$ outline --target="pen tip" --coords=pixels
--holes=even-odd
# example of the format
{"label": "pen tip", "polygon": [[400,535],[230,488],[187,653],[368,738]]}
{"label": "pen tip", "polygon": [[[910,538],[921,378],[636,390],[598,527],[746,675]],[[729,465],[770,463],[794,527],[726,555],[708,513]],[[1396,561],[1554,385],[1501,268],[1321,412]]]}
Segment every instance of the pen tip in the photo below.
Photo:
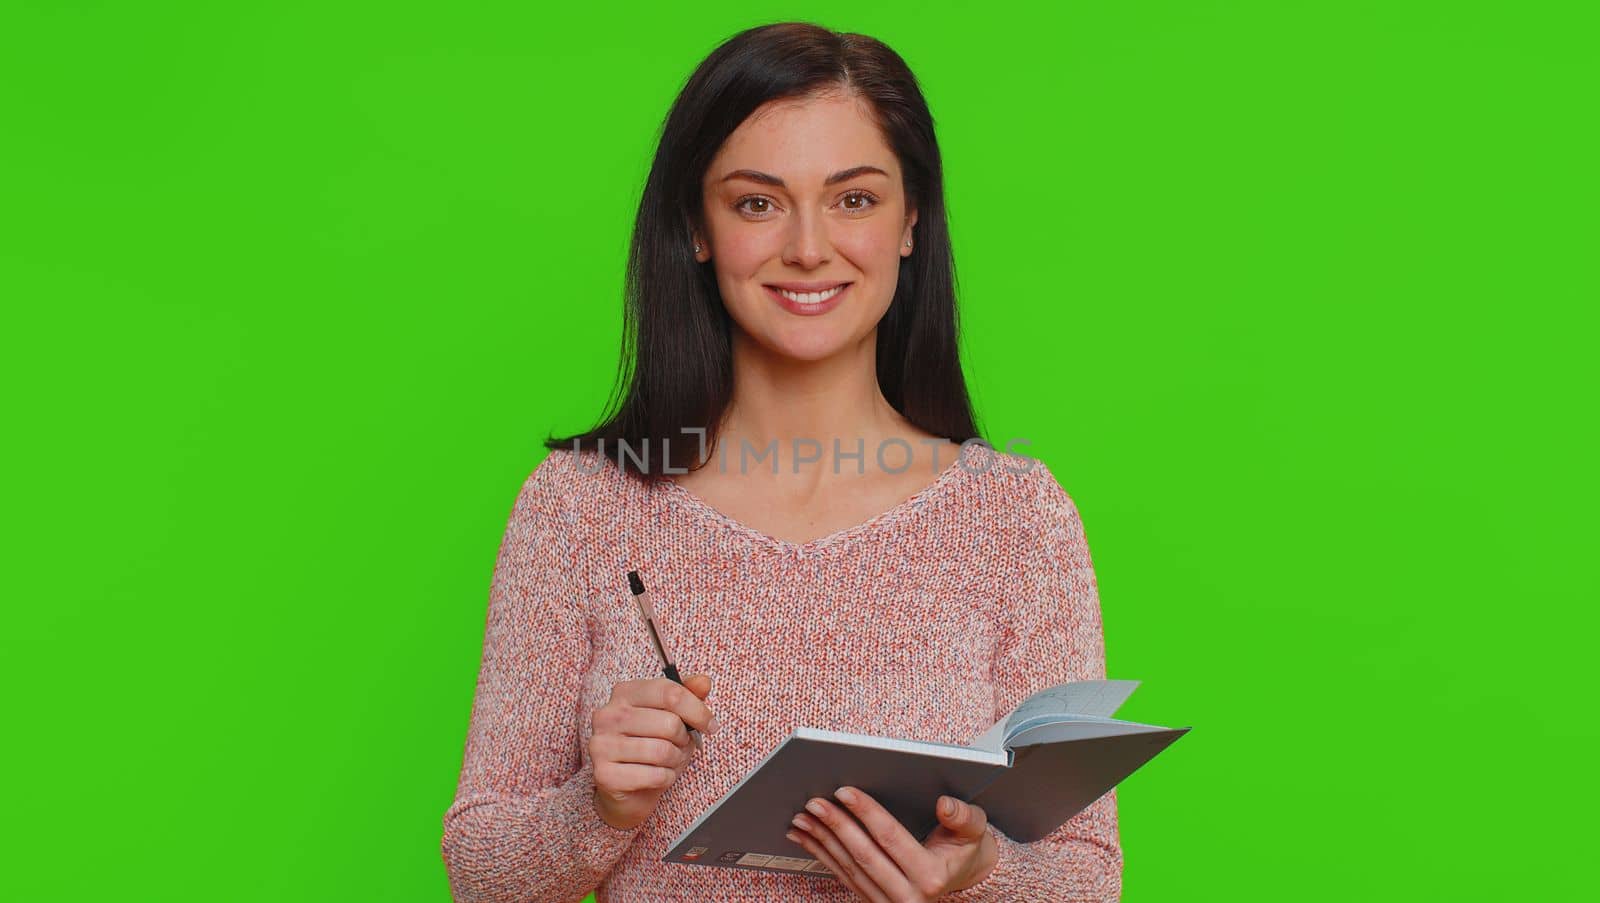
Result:
{"label": "pen tip", "polygon": [[645,591],[642,582],[636,571],[629,571],[627,576],[629,581],[631,591],[635,595],[642,595]]}

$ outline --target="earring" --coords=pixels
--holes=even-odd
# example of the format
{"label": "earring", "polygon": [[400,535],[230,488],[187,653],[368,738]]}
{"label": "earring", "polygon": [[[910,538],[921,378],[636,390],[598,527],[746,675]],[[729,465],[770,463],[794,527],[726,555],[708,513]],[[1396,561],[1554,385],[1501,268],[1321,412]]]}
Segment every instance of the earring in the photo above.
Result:
{"label": "earring", "polygon": [[702,248],[698,242],[694,244],[694,253],[698,254]]}
{"label": "earring", "polygon": [[909,239],[905,243],[905,247],[909,248],[912,247],[912,243]]}

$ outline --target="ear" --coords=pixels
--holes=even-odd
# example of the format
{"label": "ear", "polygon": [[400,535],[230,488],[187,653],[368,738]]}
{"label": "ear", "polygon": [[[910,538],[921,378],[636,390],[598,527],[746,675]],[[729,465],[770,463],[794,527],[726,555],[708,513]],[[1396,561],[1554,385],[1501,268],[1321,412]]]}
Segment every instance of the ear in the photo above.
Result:
{"label": "ear", "polygon": [[906,242],[913,241],[913,228],[918,219],[918,212],[914,208],[909,214],[900,241],[900,251],[902,256],[908,256],[915,249],[906,247]]}
{"label": "ear", "polygon": [[[682,221],[682,226],[689,234],[689,241],[688,248],[697,262],[703,263],[710,259],[710,242],[706,239],[702,221],[695,217],[685,215]],[[697,245],[699,250],[694,250]]]}

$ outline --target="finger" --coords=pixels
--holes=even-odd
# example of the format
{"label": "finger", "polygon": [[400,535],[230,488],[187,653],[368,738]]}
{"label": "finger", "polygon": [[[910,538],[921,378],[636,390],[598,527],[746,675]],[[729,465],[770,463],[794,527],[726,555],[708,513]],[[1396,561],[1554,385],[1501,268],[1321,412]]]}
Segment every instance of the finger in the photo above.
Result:
{"label": "finger", "polygon": [[686,687],[668,679],[663,678],[653,681],[645,702],[635,705],[648,705],[675,713],[690,726],[706,734],[714,733],[711,723],[713,719],[712,712],[703,701]]}
{"label": "finger", "polygon": [[[936,808],[936,813],[941,824],[960,838],[969,839],[981,838],[986,829],[987,823],[986,813],[981,807],[950,797],[942,797]],[[947,807],[953,809],[953,813],[947,814]]]}
{"label": "finger", "polygon": [[821,846],[820,842],[807,831],[801,828],[797,822],[796,827],[787,832],[786,837],[803,848],[808,854],[822,863],[836,879],[859,897],[871,899],[845,872],[843,868],[831,854]]}
{"label": "finger", "polygon": [[875,903],[892,903],[887,893],[873,880],[853,857],[835,833],[821,820],[803,813],[796,816],[794,822],[800,829],[800,835],[814,846],[819,858],[845,883],[859,896]]}
{"label": "finger", "polygon": [[[879,820],[878,826],[872,834],[857,821],[854,815],[833,801],[817,799],[808,803],[807,808],[816,819],[828,827],[838,839],[851,858],[874,884],[896,899],[905,899],[913,890],[903,868],[881,848],[875,837],[878,832],[887,836],[891,833]],[[880,807],[883,817],[910,839],[910,835],[896,820]],[[933,856],[911,838],[921,857]],[[859,805],[864,796],[858,790],[851,794]],[[848,793],[852,788],[839,788]]]}
{"label": "finger", "polygon": [[619,763],[653,765],[676,769],[687,762],[692,757],[692,748],[686,749],[662,738],[640,737],[624,735],[611,735],[600,739],[601,746],[608,759]]}
{"label": "finger", "polygon": [[682,718],[675,713],[658,708],[642,707],[634,707],[628,711],[621,725],[620,733],[636,737],[655,737],[668,740],[680,747],[690,746],[692,742]]}
{"label": "finger", "polygon": [[868,794],[856,788],[844,787],[834,794],[863,827],[878,849],[882,850],[893,862],[898,874],[905,876],[934,875],[936,857],[890,813]]}
{"label": "finger", "polygon": [[693,674],[684,677],[684,685],[703,700],[708,696],[712,687],[712,679],[706,674]]}
{"label": "finger", "polygon": [[603,787],[615,797],[619,794],[665,789],[675,781],[677,773],[671,769],[657,766],[601,761],[595,761],[594,766],[594,779],[597,787]]}

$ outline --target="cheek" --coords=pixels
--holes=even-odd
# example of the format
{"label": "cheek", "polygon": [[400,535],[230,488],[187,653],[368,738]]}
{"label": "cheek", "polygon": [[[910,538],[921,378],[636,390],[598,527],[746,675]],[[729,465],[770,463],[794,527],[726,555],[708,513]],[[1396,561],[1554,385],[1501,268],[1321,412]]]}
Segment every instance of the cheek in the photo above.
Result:
{"label": "cheek", "polygon": [[721,263],[719,270],[736,279],[750,277],[761,271],[768,261],[782,254],[781,238],[775,230],[736,229],[719,236],[716,250]]}
{"label": "cheek", "polygon": [[898,263],[898,251],[899,233],[897,229],[879,228],[875,222],[872,227],[842,231],[835,243],[837,250],[861,268],[870,272],[876,270],[880,275],[882,270],[894,268]]}
{"label": "cheek", "polygon": [[841,240],[839,250],[864,272],[879,290],[892,292],[901,259],[899,252],[900,233],[884,217],[886,229],[874,223],[872,228],[863,228]]}
{"label": "cheek", "polygon": [[744,306],[753,302],[749,297],[751,281],[768,269],[768,262],[779,252],[775,249],[767,247],[768,242],[755,236],[724,239],[717,247],[717,255],[713,260],[720,290],[725,302],[734,307]]}

